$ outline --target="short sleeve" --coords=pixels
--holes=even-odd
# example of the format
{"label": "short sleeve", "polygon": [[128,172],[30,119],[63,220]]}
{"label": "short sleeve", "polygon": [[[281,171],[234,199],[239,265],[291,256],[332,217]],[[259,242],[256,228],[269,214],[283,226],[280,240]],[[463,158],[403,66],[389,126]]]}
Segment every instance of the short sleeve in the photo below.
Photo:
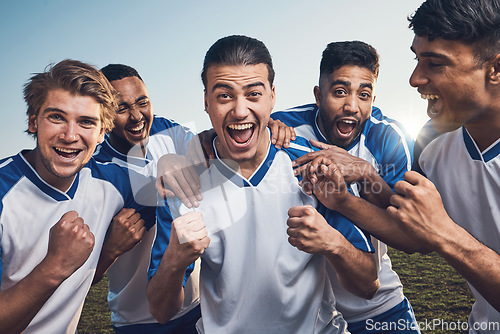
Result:
{"label": "short sleeve", "polygon": [[[170,237],[172,224],[172,217],[169,209],[167,205],[162,206],[158,206],[156,211],[157,221],[157,230],[155,239],[152,247],[150,265],[148,271],[148,281],[153,277],[157,270],[163,257],[163,255],[169,244]],[[194,268],[194,261],[187,269],[184,277],[183,286],[185,286],[186,282]]]}

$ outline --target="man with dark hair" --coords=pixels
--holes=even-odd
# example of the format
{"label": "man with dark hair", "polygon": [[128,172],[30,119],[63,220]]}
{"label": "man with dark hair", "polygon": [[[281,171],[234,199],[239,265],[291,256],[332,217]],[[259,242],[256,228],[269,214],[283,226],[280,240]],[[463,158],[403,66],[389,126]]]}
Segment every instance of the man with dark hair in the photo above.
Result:
{"label": "man with dark hair", "polygon": [[[377,52],[372,46],[360,41],[330,42],[323,52],[320,67],[319,85],[314,87],[315,104],[305,105],[274,113],[270,116],[294,127],[297,135],[314,141],[325,150],[308,153],[295,161],[299,166],[315,159],[308,167],[316,168],[318,162],[326,157],[334,162],[342,172],[342,177],[349,183],[353,183],[359,195],[356,200],[372,202],[384,208],[388,206],[393,187],[411,167],[411,154],[413,147],[413,142],[399,123],[384,116],[379,109],[372,106],[375,99],[375,88],[379,70],[379,58]],[[336,276],[331,277],[337,301],[337,307],[348,323],[348,328],[351,333],[370,333],[369,329],[392,323],[397,324],[405,324],[386,332],[402,333],[417,333],[418,329],[412,308],[403,293],[403,288],[398,276],[392,269],[385,244],[372,237],[380,284],[379,290],[372,300],[366,300],[355,295],[343,288]],[[370,216],[360,217],[356,206],[340,205],[333,208],[357,224],[359,220],[372,221]],[[333,212],[322,212],[327,218]]]}
{"label": "man with dark hair", "polygon": [[[199,273],[199,264],[190,266],[191,273],[184,289],[186,296],[182,310],[167,324],[159,324],[149,312],[148,300],[145,292],[148,281],[147,276],[151,249],[156,232],[156,225],[150,226],[144,234],[136,235],[139,231],[127,220],[130,214],[125,208],[110,226],[108,239],[103,248],[95,280],[100,279],[106,270],[109,284],[108,305],[111,311],[111,319],[114,331],[118,333],[196,333],[195,324],[200,316],[198,285]],[[153,114],[153,106],[146,86],[137,71],[132,67],[121,64],[109,64],[101,70],[118,94],[118,106],[116,110],[115,127],[102,144],[98,146],[94,158],[99,162],[113,162],[147,176],[156,176],[156,161],[163,155],[169,153],[186,154],[186,145],[195,134],[187,128],[173,121]],[[157,208],[165,221],[173,220],[167,206]],[[137,180],[131,179],[132,189],[141,189],[141,179]],[[152,197],[145,204],[156,207],[156,197]]]}
{"label": "man with dark hair", "polygon": [[431,119],[432,128],[426,127],[419,136],[414,162],[417,172],[408,172],[405,177],[395,188],[398,194],[391,198],[392,207],[387,208],[390,215],[400,223],[400,227],[425,248],[439,253],[451,265],[466,278],[476,299],[469,320],[471,333],[500,331],[500,184],[500,0],[426,0],[409,20],[415,35],[411,48],[419,61],[409,81],[428,102],[427,114]]}
{"label": "man with dark hair", "polygon": [[[421,132],[415,146],[414,171],[405,172],[404,180],[395,184],[396,195],[392,196],[386,212],[369,205],[356,205],[357,212],[368,214],[371,218],[362,227],[394,247],[408,251],[435,251],[466,278],[476,299],[469,320],[470,333],[500,332],[500,203],[498,199],[500,190],[500,0],[426,0],[409,20],[415,35],[411,48],[416,55],[418,63],[409,81],[428,102],[427,114],[432,119]],[[340,191],[330,192],[331,208],[354,205],[337,171],[338,167],[330,161],[324,160],[323,164],[328,166],[326,176]]]}
{"label": "man with dark hair", "polygon": [[28,131],[36,137],[36,147],[0,161],[0,196],[2,204],[0,214],[0,270],[2,274],[0,297],[0,333],[75,333],[85,298],[91,284],[108,227],[114,216],[125,206],[138,211],[144,219],[138,220],[138,228],[154,219],[154,213],[135,203],[129,184],[127,171],[113,164],[101,165],[91,158],[97,144],[103,140],[104,134],[112,128],[116,103],[113,89],[104,76],[92,66],[73,60],[63,60],[45,72],[33,75],[24,88],[25,101],[28,105]]}
{"label": "man with dark hair", "polygon": [[[294,158],[311,150],[310,144],[302,138],[293,141],[288,149],[276,149],[271,143],[269,132],[266,127],[275,99],[271,56],[262,42],[245,36],[228,36],[217,41],[206,53],[202,75],[204,84],[205,107],[217,135],[213,142],[216,158],[200,176],[203,198],[195,212],[177,202],[172,207],[176,219],[166,227],[159,219],[158,236],[153,246],[148,295],[152,314],[161,321],[167,320],[176,313],[182,303],[182,283],[187,266],[201,255],[202,264],[200,283],[202,316],[197,326],[200,333],[344,333],[346,328],[345,322],[335,308],[335,300],[327,272],[333,270],[348,290],[366,298],[372,298],[378,287],[371,243],[359,229],[343,221],[331,221],[332,226],[316,211],[317,200],[301,192],[298,180],[292,173],[291,162]],[[163,236],[165,230],[172,231],[168,237]]]}

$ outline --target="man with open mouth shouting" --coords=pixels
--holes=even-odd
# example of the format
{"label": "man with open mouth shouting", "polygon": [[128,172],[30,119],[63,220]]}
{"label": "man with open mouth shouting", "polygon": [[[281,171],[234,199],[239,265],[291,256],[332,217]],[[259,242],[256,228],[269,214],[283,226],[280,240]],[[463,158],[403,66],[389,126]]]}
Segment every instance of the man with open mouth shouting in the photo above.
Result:
{"label": "man with open mouth shouting", "polygon": [[[115,218],[109,229],[107,241],[104,246],[94,282],[99,280],[107,270],[109,286],[108,304],[112,313],[111,319],[115,332],[122,333],[180,332],[187,334],[196,333],[195,324],[200,315],[198,284],[199,276],[199,261],[189,267],[189,275],[184,288],[185,297],[182,309],[167,324],[159,324],[150,313],[146,295],[147,275],[151,248],[156,232],[156,225],[150,226],[141,235],[129,219],[130,213],[128,209],[124,209]],[[152,102],[147,87],[138,72],[132,67],[121,64],[110,64],[100,69],[118,93],[118,107],[113,130],[97,148],[94,157],[97,161],[115,163],[143,174],[156,176],[156,163],[163,154],[174,153],[186,155],[188,143],[194,138],[194,133],[187,128],[171,120],[154,114]],[[289,135],[290,129],[269,123],[278,144],[282,145]],[[157,211],[163,222],[172,220],[168,206],[160,206]],[[135,199],[143,204],[157,206],[156,197]],[[140,189],[144,178],[130,180],[133,189]]]}
{"label": "man with open mouth shouting", "polygon": [[[310,153],[296,160],[296,164],[303,164],[326,156],[338,166],[347,182],[358,183],[360,196],[358,200],[367,200],[387,208],[394,184],[403,178],[404,173],[411,169],[411,154],[413,147],[413,141],[404,131],[399,123],[384,116],[378,108],[372,107],[375,99],[375,88],[379,71],[379,56],[372,46],[360,41],[330,42],[324,51],[321,59],[319,85],[314,87],[316,103],[289,109],[282,112],[275,112],[271,116],[295,128],[296,134],[305,138],[336,146],[320,145],[324,150]],[[392,269],[391,262],[387,254],[387,246],[377,239],[371,238],[376,250],[380,288],[375,297],[368,301],[345,290],[336,277],[332,277],[337,299],[337,307],[348,323],[348,330],[353,333],[367,333],[367,324],[398,323],[406,323],[405,333],[418,333],[418,328],[411,306],[403,294],[403,287],[397,274]],[[334,209],[361,226],[372,220],[370,216],[360,218],[358,208],[345,205],[337,205]],[[313,161],[308,167],[315,166]],[[393,332],[401,333],[400,329]]]}
{"label": "man with open mouth shouting", "polygon": [[[190,268],[191,274],[185,288],[186,295],[184,307],[168,324],[159,324],[150,313],[146,295],[147,277],[151,247],[156,233],[156,223],[141,234],[129,220],[130,213],[125,208],[115,219],[109,229],[107,242],[105,243],[94,282],[99,280],[106,273],[109,284],[108,305],[111,311],[111,321],[115,332],[139,334],[157,331],[168,332],[196,333],[195,324],[200,316],[198,285],[199,273],[199,264]],[[187,128],[171,120],[155,115],[147,87],[138,72],[132,67],[121,64],[110,64],[100,69],[117,92],[118,104],[113,130],[97,148],[93,158],[99,162],[113,162],[142,174],[156,176],[156,161],[163,155],[169,153],[186,154],[187,143],[194,137],[194,133]],[[153,196],[149,198],[135,198],[143,204],[157,207],[157,198]],[[143,178],[130,180],[133,189],[140,189]],[[169,207],[162,207],[162,218],[170,217]]]}
{"label": "man with open mouth shouting", "polygon": [[28,131],[37,139],[34,150],[24,150],[17,155],[0,161],[0,194],[2,205],[0,209],[0,270],[2,274],[0,297],[0,333],[75,333],[85,298],[92,282],[108,227],[114,216],[125,206],[138,213],[135,222],[138,230],[143,230],[145,225],[154,223],[154,210],[139,205],[135,202],[127,171],[114,164],[100,164],[91,158],[97,144],[103,140],[105,133],[112,129],[116,104],[114,90],[104,76],[92,66],[73,60],[63,60],[45,72],[33,75],[23,90],[28,108]]}
{"label": "man with open mouth shouting", "polygon": [[315,208],[319,205],[316,199],[301,192],[298,179],[294,176],[291,163],[293,159],[311,150],[311,145],[301,137],[290,143],[290,149],[277,149],[271,142],[269,131],[266,127],[275,101],[274,74],[270,53],[262,42],[245,36],[228,36],[214,43],[205,56],[202,78],[205,88],[205,107],[217,135],[213,142],[216,158],[200,176],[202,200],[196,210],[180,204],[179,200],[171,203],[175,219],[172,224],[165,225],[159,220],[158,233],[153,247],[148,290],[151,312],[162,323],[177,312],[183,301],[182,283],[188,265],[201,256],[200,286],[202,317],[197,325],[199,333],[342,333],[346,331],[345,321],[335,307],[335,299],[327,272],[333,271],[348,290],[366,298],[372,298],[378,288],[378,283],[372,246],[367,236],[348,221],[326,221]]}

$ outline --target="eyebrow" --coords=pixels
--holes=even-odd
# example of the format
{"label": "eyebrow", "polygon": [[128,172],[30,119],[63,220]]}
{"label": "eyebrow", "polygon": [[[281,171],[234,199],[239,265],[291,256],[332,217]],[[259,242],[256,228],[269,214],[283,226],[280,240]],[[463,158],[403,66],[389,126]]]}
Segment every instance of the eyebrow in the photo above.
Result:
{"label": "eyebrow", "polygon": [[[68,113],[61,109],[52,107],[49,107],[45,109],[40,113],[45,114],[51,112],[59,112],[65,115],[69,114]],[[101,120],[100,119],[99,117],[85,116],[78,116],[82,119],[97,121]]]}
{"label": "eyebrow", "polygon": [[362,83],[360,86],[360,88],[366,88],[373,89],[373,85],[370,83]]}
{"label": "eyebrow", "polygon": [[[145,95],[139,97],[132,103],[136,103],[140,101],[145,99],[149,99],[149,97]],[[128,106],[129,104],[129,103],[125,101],[121,101],[117,104],[120,106],[125,106],[123,105]]]}
{"label": "eyebrow", "polygon": [[50,112],[60,112],[66,114],[66,112],[65,111],[58,108],[50,107],[45,108],[43,111],[40,112],[43,114]]}
{"label": "eyebrow", "polygon": [[143,95],[139,97],[134,101],[137,102],[141,100],[148,99],[149,99],[149,97],[145,95]]}
{"label": "eyebrow", "polygon": [[[341,85],[349,87],[351,86],[351,82],[343,80],[338,79],[334,81],[333,81],[330,87],[331,88],[337,85]],[[373,87],[372,83],[362,83],[361,85],[360,83],[360,88],[366,88],[373,89]]]}
{"label": "eyebrow", "polygon": [[[235,89],[231,86],[231,85],[223,83],[216,83],[212,88],[212,92],[219,88],[225,88],[231,90]],[[245,90],[250,88],[257,87],[265,87],[265,84],[262,82],[256,82],[247,85],[243,87]]]}
{"label": "eyebrow", "polygon": [[351,86],[351,82],[343,80],[338,79],[334,81],[333,81],[330,86],[330,88],[331,88],[336,85],[342,85],[350,87]]}
{"label": "eyebrow", "polygon": [[95,121],[96,122],[100,121],[100,118],[98,117],[84,116],[79,117],[82,119]]}
{"label": "eyebrow", "polygon": [[[422,57],[428,57],[445,59],[449,58],[446,55],[434,52],[428,51],[427,52],[423,52],[419,55]],[[417,55],[417,53],[413,47],[414,46],[410,46],[410,50],[415,54]]]}
{"label": "eyebrow", "polygon": [[212,92],[219,88],[225,88],[231,90],[234,88],[231,85],[222,83],[216,83],[212,88]]}

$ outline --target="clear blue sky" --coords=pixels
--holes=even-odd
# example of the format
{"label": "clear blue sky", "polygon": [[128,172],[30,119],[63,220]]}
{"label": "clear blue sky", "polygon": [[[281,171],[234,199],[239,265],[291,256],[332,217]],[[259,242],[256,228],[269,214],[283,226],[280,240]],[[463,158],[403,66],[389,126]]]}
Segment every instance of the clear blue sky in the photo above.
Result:
{"label": "clear blue sky", "polygon": [[402,122],[411,133],[416,131],[427,121],[426,104],[407,82],[415,64],[414,56],[409,49],[413,37],[406,18],[418,8],[424,0],[292,1],[257,0],[252,2],[230,1],[184,1],[156,0],[68,1],[62,0],[24,1],[2,0],[0,4],[0,98],[3,103],[2,112],[0,157],[15,154],[21,149],[34,147],[34,142],[26,133],[26,107],[22,98],[23,85],[32,73],[42,72],[48,64],[69,58],[88,62],[100,68],[110,63],[123,63],[136,67],[148,87],[155,113],[202,130],[211,125],[203,109],[203,88],[199,77],[205,52],[220,37],[235,34],[243,34],[260,39],[266,44],[272,55],[276,72],[277,110],[313,102],[313,86],[317,84],[321,52],[330,41],[362,40],[376,47],[382,59],[375,104],[387,115]]}

